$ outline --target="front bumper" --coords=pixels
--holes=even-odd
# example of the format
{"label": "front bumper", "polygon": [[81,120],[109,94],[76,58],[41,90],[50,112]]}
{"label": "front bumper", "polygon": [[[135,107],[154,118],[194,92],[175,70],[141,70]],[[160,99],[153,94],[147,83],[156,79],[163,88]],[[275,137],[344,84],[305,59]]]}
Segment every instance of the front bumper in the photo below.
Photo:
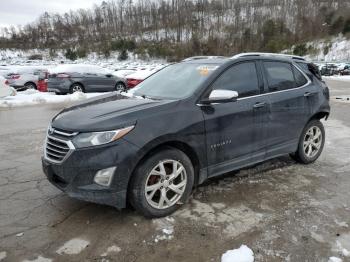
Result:
{"label": "front bumper", "polygon": [[[135,160],[138,150],[138,148],[122,139],[110,146],[91,148],[75,150],[64,162],[59,164],[51,162],[43,156],[42,163],[43,170],[49,181],[55,186],[73,198],[90,202],[112,206],[118,208],[123,208],[126,206],[127,190],[129,180],[134,167]],[[108,187],[99,185],[94,182],[94,177],[98,171],[107,168],[113,167],[117,167],[113,177],[112,184]]]}

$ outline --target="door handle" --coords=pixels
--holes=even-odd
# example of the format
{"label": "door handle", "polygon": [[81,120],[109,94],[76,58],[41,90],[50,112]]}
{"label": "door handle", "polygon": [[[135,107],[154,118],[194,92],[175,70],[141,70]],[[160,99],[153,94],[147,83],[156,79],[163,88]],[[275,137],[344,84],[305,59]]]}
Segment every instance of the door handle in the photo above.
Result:
{"label": "door handle", "polygon": [[314,92],[306,92],[304,95],[304,97],[310,97],[316,95],[316,93]]}
{"label": "door handle", "polygon": [[252,107],[257,108],[261,108],[266,106],[268,104],[265,102],[259,102],[257,103]]}

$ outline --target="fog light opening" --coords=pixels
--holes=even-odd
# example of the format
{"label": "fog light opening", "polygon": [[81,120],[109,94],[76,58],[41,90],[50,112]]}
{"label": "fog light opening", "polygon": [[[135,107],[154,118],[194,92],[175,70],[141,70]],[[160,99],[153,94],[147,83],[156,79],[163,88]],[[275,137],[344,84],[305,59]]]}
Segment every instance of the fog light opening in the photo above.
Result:
{"label": "fog light opening", "polygon": [[99,185],[109,187],[111,184],[114,174],[116,167],[112,167],[110,168],[104,169],[97,172],[94,178],[94,182]]}

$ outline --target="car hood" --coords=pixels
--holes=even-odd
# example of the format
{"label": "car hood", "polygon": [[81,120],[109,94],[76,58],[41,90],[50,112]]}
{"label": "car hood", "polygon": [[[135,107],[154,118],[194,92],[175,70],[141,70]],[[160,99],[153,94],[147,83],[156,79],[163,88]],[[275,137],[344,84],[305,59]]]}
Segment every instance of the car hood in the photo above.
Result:
{"label": "car hood", "polygon": [[55,116],[52,122],[52,127],[57,129],[75,132],[88,132],[113,130],[133,125],[135,125],[139,118],[163,110],[172,105],[176,104],[176,101],[168,100],[156,100],[137,98],[132,98],[117,94],[112,94],[110,95],[106,95],[96,98],[90,99],[63,110],[59,114]]}

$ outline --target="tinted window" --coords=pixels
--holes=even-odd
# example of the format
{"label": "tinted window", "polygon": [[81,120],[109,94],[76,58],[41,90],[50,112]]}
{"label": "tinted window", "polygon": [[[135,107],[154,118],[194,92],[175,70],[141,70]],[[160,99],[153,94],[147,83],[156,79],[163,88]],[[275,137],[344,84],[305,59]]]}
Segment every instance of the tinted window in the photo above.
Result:
{"label": "tinted window", "polygon": [[249,62],[245,63],[242,63],[234,66],[225,71],[214,83],[213,88],[215,90],[219,89],[237,91],[240,97],[245,97],[259,94],[260,92],[257,75],[256,67],[254,62]]}
{"label": "tinted window", "polygon": [[304,76],[298,69],[294,67],[294,71],[295,79],[297,87],[305,86],[304,85],[308,82],[306,78]]}
{"label": "tinted window", "polygon": [[317,66],[310,63],[298,62],[297,61],[298,67],[302,69],[302,71],[306,74],[311,78],[313,77],[311,76],[316,76],[317,78],[321,80],[322,78],[320,74]]}
{"label": "tinted window", "polygon": [[292,69],[291,64],[282,62],[264,62],[264,66],[266,70],[267,78],[268,83],[270,92],[271,91],[278,91],[290,89],[296,87],[294,76]]}

